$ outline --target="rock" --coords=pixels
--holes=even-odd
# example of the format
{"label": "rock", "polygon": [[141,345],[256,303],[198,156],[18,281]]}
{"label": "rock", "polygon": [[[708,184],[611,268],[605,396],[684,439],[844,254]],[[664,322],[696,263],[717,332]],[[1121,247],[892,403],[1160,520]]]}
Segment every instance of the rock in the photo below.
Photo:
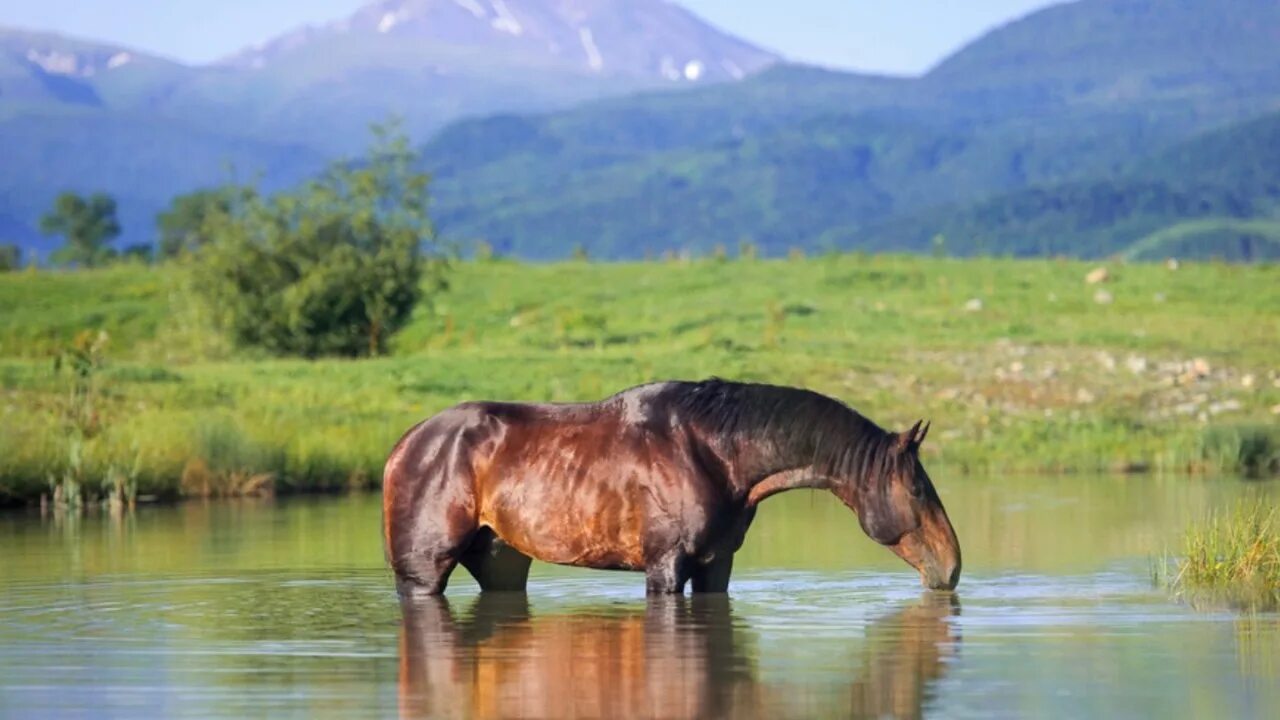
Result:
{"label": "rock", "polygon": [[1208,377],[1211,373],[1211,367],[1206,359],[1202,358],[1196,358],[1190,362],[1190,369],[1197,377],[1202,378]]}
{"label": "rock", "polygon": [[1104,267],[1098,267],[1088,273],[1085,278],[1086,284],[1093,285],[1105,282],[1110,279],[1110,275],[1108,269]]}
{"label": "rock", "polygon": [[945,401],[952,401],[956,399],[960,396],[960,390],[957,388],[946,388],[937,393],[936,398]]}
{"label": "rock", "polygon": [[1173,408],[1175,413],[1179,415],[1190,415],[1195,414],[1199,407],[1198,403],[1192,402],[1186,402],[1177,405]]}
{"label": "rock", "polygon": [[1210,404],[1207,409],[1210,415],[1216,415],[1228,412],[1234,412],[1242,409],[1242,404],[1237,400],[1231,399]]}
{"label": "rock", "polygon": [[1097,360],[1103,369],[1109,372],[1113,372],[1116,368],[1117,364],[1114,356],[1104,351],[1099,351],[1096,355]]}
{"label": "rock", "polygon": [[1256,380],[1255,376],[1251,374],[1245,374],[1241,379],[1241,386],[1246,389],[1251,389],[1255,386]]}
{"label": "rock", "polygon": [[972,298],[964,305],[964,310],[968,312],[979,312],[983,310],[984,304],[980,298]]}
{"label": "rock", "polygon": [[1011,363],[1009,367],[1009,372],[1016,375],[1020,374],[1024,371],[1025,367],[1024,362],[1016,361]]}
{"label": "rock", "polygon": [[1280,415],[1280,404],[1277,404],[1270,409],[1270,412],[1274,415]]}
{"label": "rock", "polygon": [[1169,258],[1166,262],[1166,266],[1168,270],[1173,271],[1177,271],[1180,267],[1179,261],[1175,258]]}
{"label": "rock", "polygon": [[1108,291],[1099,289],[1101,290],[1096,291],[1094,295],[1094,302],[1101,305],[1110,305],[1113,301],[1113,295]]}
{"label": "rock", "polygon": [[1081,404],[1092,404],[1096,399],[1095,395],[1092,392],[1085,388],[1080,388],[1076,394],[1076,401]]}
{"label": "rock", "polygon": [[1145,358],[1133,355],[1131,355],[1126,358],[1125,364],[1127,368],[1132,374],[1137,375],[1145,373],[1148,368],[1148,362]]}

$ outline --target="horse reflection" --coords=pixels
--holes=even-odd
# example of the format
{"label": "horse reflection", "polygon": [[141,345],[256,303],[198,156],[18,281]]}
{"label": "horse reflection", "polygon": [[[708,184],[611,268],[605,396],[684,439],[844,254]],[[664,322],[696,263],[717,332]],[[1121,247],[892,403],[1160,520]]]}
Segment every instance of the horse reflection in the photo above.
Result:
{"label": "horse reflection", "polygon": [[754,637],[735,616],[727,596],[654,598],[644,608],[604,608],[557,615],[534,615],[524,594],[487,594],[477,598],[464,618],[456,619],[447,599],[433,597],[405,600],[400,652],[399,706],[402,717],[459,718],[580,718],[807,717],[811,716],[918,717],[931,685],[945,671],[945,656],[956,641],[946,617],[955,610],[951,604],[930,601],[908,607],[872,625],[860,662],[851,666],[852,681],[827,688],[799,687],[784,681],[760,681],[754,663]]}
{"label": "horse reflection", "polygon": [[959,613],[959,604],[953,594],[927,596],[918,604],[909,606],[875,622],[868,628],[861,673],[852,686],[850,716],[866,717],[920,718],[936,682],[943,677],[949,660],[959,646],[960,638],[957,630],[946,618]]}

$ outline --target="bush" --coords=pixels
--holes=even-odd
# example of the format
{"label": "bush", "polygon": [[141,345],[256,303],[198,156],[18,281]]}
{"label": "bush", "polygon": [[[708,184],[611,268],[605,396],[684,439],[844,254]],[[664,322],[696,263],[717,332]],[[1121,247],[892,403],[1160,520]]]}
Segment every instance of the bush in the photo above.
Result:
{"label": "bush", "polygon": [[0,244],[0,272],[9,272],[19,269],[21,265],[21,258],[22,254],[21,249],[17,244]]}
{"label": "bush", "polygon": [[1236,426],[1213,426],[1206,428],[1201,437],[1201,457],[1212,466],[1222,471],[1242,474],[1253,477],[1259,477],[1280,474],[1280,428],[1262,425],[1240,425]]}
{"label": "bush", "polygon": [[40,220],[41,231],[46,235],[62,235],[66,244],[53,253],[53,259],[60,263],[88,267],[100,266],[115,256],[115,250],[110,247],[109,242],[120,235],[121,228],[117,218],[117,204],[114,198],[100,192],[86,197],[70,192],[64,192],[57,197],[53,206]]}
{"label": "bush", "polygon": [[339,163],[299,190],[265,199],[253,191],[232,194],[238,201],[227,210],[211,206],[205,224],[206,242],[193,257],[198,264],[195,288],[209,303],[218,322],[238,345],[262,348],[274,354],[313,357],[325,355],[376,355],[385,352],[388,338],[402,327],[423,295],[442,288],[445,257],[427,218],[429,176],[412,171],[418,159],[403,136],[378,126],[370,153],[359,165]]}

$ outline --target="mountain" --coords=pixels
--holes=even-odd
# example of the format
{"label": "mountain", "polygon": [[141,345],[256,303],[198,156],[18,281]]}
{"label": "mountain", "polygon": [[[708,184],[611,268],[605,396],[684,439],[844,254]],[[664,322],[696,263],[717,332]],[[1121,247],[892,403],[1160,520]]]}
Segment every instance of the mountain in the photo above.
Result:
{"label": "mountain", "polygon": [[362,149],[368,123],[394,114],[403,117],[411,134],[428,135],[453,118],[507,111],[546,110],[589,99],[660,87],[684,87],[740,79],[777,61],[774,55],[716,30],[683,9],[664,0],[383,0],[367,5],[342,21],[298,30],[237,54],[219,63],[171,100],[174,106],[230,105],[249,118],[251,130],[263,138],[289,136],[330,152],[350,153]]}
{"label": "mountain", "polygon": [[178,83],[190,74],[190,69],[169,61],[116,45],[72,39],[49,33],[29,32],[0,27],[0,118],[47,112],[69,113],[78,110],[133,107],[148,102],[151,91]]}
{"label": "mountain", "polygon": [[1227,91],[1239,98],[1258,91],[1272,92],[1277,84],[1276,46],[1280,41],[1280,4],[1266,0],[1084,0],[1051,7],[1010,23],[982,37],[940,63],[927,77],[961,103],[980,103],[991,97],[1002,103],[1023,102],[1042,110],[1067,105],[1109,106],[1124,101],[1159,102]]}
{"label": "mountain", "polygon": [[127,243],[151,240],[154,215],[175,194],[227,180],[233,167],[240,178],[261,176],[267,188],[297,182],[333,158],[358,152],[367,143],[369,123],[399,115],[412,136],[423,138],[456,118],[502,111],[550,110],[583,100],[660,87],[687,88],[735,80],[775,62],[774,55],[719,32],[686,11],[663,0],[379,0],[338,22],[294,31],[206,67],[191,67],[115,45],[20,30],[0,29],[0,144],[7,152],[0,170],[0,216],[20,219],[3,224],[4,237],[43,249],[48,245],[34,232],[38,217],[60,190],[105,190],[119,196]]}
{"label": "mountain", "polygon": [[866,247],[924,250],[940,235],[949,251],[962,254],[991,253],[1026,255],[1060,254],[1097,256],[1118,252],[1143,260],[1164,257],[1220,257],[1233,260],[1280,260],[1280,111],[1198,136],[1140,161],[1115,176],[1026,188],[966,206],[937,208],[911,217],[894,218],[856,233],[857,240]]}
{"label": "mountain", "polygon": [[776,61],[775,55],[720,32],[678,6],[662,0],[382,0],[366,6],[347,19],[318,27],[304,28],[230,57],[222,65],[263,69],[305,55],[332,53],[377,40],[377,46],[357,54],[361,64],[392,60],[395,67],[404,67],[404,58],[393,57],[406,48],[429,63],[449,59],[449,53],[487,55],[508,66],[530,64],[579,74],[630,79],[653,83],[673,83],[739,79]]}
{"label": "mountain", "polygon": [[[750,239],[775,255],[793,247],[922,247],[917,236],[890,237],[886,230],[921,229],[911,218],[938,218],[990,197],[1069,182],[1077,195],[1090,196],[1092,185],[1120,176],[1136,161],[1206,131],[1280,108],[1280,6],[1270,0],[1083,0],[1044,10],[992,31],[919,78],[878,78],[779,66],[741,83],[680,94],[651,94],[595,102],[557,113],[464,121],[442,131],[424,150],[437,179],[437,216],[441,230],[459,239],[484,239],[501,252],[530,257],[559,257],[578,243],[599,257],[635,257],[676,247],[700,252]],[[1064,253],[1109,253],[1111,245],[1071,247],[1063,231]],[[1019,244],[1020,251],[1040,252],[1039,238]],[[1185,202],[1187,189],[1181,187],[1166,202]],[[1056,227],[1048,221],[1037,230],[1054,235]]]}
{"label": "mountain", "polygon": [[234,168],[241,177],[258,176],[266,186],[280,187],[321,168],[328,155],[287,140],[261,140],[238,133],[233,122],[201,129],[165,116],[158,108],[174,89],[192,80],[198,70],[115,45],[76,40],[46,33],[0,30],[0,146],[5,150],[0,169],[0,243],[13,241],[45,255],[59,240],[42,237],[37,230],[39,215],[50,207],[55,196],[64,189],[80,192],[108,191],[117,198],[126,242],[149,242],[156,212],[177,192],[225,182]]}
{"label": "mountain", "polygon": [[423,150],[435,178],[437,226],[456,241],[486,240],[501,253],[556,259],[581,244],[595,257],[627,258],[679,248],[701,252],[750,240],[770,254],[799,248],[925,249],[940,232],[953,252],[1106,254],[1130,248],[1209,248],[1233,242],[1232,258],[1270,243],[1269,170],[1229,151],[1248,136],[1253,158],[1269,158],[1266,133],[1253,128],[1216,131],[1280,109],[1280,5],[1271,0],[1082,0],[1048,8],[994,29],[918,78],[867,76],[776,63],[773,55],[709,28],[676,6],[660,0],[390,0],[369,4],[345,20],[292,32],[207,67],[188,67],[126,49],[36,33],[0,32],[0,140],[7,152],[0,170],[0,230],[31,246],[36,219],[60,189],[107,190],[120,196],[129,243],[151,239],[153,215],[174,195],[227,178],[226,163],[272,188],[293,182],[364,144],[366,123],[398,112],[416,137],[435,133]]}

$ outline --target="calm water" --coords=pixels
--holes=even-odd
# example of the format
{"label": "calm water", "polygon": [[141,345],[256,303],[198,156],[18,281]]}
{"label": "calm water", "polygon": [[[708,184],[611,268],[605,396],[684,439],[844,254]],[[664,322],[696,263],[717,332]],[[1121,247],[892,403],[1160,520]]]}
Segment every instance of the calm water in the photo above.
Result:
{"label": "calm water", "polygon": [[1104,478],[990,480],[938,479],[964,548],[965,574],[955,595],[923,593],[913,572],[862,536],[854,517],[827,494],[793,493],[768,500],[738,560],[730,598],[645,602],[642,576],[536,566],[527,597],[480,596],[464,570],[455,574],[448,601],[400,607],[381,561],[377,497],[200,504],[141,509],[119,520],[101,516],[58,522],[22,515],[0,516],[0,715],[213,716],[634,717],[1041,716],[1280,717],[1280,616],[1195,612],[1150,589],[1149,562],[1201,513],[1249,494],[1280,498],[1280,487],[1227,480]]}

